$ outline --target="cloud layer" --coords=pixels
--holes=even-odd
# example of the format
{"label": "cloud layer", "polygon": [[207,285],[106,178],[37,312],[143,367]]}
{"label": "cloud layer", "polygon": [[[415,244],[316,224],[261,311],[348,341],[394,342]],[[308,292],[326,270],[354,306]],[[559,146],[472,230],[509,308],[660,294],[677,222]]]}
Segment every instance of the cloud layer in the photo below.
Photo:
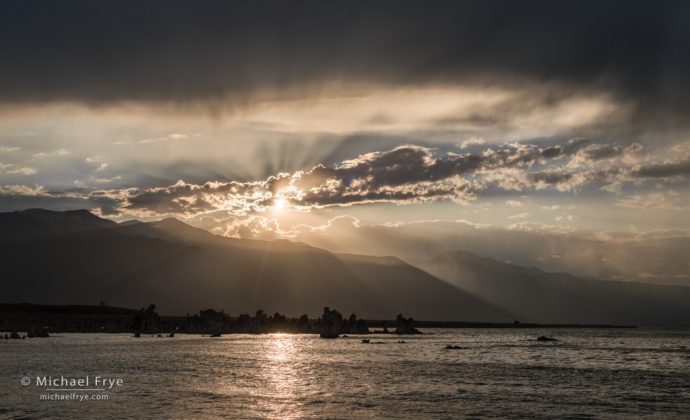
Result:
{"label": "cloud layer", "polygon": [[47,101],[82,101],[93,103],[120,101],[228,101],[241,106],[266,95],[301,96],[301,92],[335,84],[373,84],[394,86],[428,84],[482,84],[486,85],[551,84],[553,98],[561,91],[606,90],[641,107],[638,116],[677,120],[688,111],[690,60],[688,53],[690,5],[682,1],[633,2],[612,0],[596,2],[531,0],[519,2],[491,1],[379,1],[375,2],[305,1],[293,3],[271,0],[244,2],[206,1],[198,3],[183,1],[98,1],[72,0],[54,3],[24,0],[5,2],[0,35],[4,63],[0,70],[0,101],[7,103]]}
{"label": "cloud layer", "polygon": [[476,152],[438,152],[432,148],[415,145],[400,146],[389,150],[364,154],[331,166],[319,164],[309,170],[275,174],[262,181],[210,181],[200,184],[179,181],[173,185],[151,188],[97,189],[89,191],[77,189],[61,192],[49,192],[41,186],[5,186],[0,193],[6,197],[37,197],[82,199],[87,207],[95,207],[104,215],[128,215],[138,217],[155,217],[165,215],[189,217],[223,210],[236,216],[267,212],[277,204],[304,212],[334,206],[349,206],[376,203],[410,204],[448,200],[464,203],[478,199],[485,195],[503,192],[549,190],[567,192],[587,188],[595,188],[620,194],[621,188],[627,185],[637,189],[646,182],[677,182],[686,180],[690,172],[690,156],[681,154],[665,159],[650,155],[639,145],[592,144],[588,139],[576,138],[563,143],[546,146],[524,143],[507,144],[496,147],[486,147]]}

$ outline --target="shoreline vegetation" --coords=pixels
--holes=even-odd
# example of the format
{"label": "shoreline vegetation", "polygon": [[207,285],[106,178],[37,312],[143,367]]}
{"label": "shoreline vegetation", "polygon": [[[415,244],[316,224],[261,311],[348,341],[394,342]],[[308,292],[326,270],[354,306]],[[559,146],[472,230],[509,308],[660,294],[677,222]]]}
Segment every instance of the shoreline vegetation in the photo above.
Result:
{"label": "shoreline vegetation", "polygon": [[[22,303],[18,304],[0,304],[0,338],[47,337],[54,333],[131,333],[136,337],[146,334],[173,337],[175,333],[196,334],[206,334],[216,337],[226,334],[258,334],[284,332],[289,333],[316,334],[323,338],[334,338],[349,334],[396,334],[400,335],[421,334],[418,328],[636,328],[632,326],[598,324],[546,324],[514,322],[510,323],[493,323],[450,321],[416,321],[401,314],[394,320],[367,320],[358,318],[355,314],[345,317],[337,310],[325,307],[322,315],[315,319],[303,315],[297,319],[276,313],[270,316],[259,310],[252,316],[244,313],[234,317],[220,311],[205,309],[194,315],[178,316],[162,316],[157,313],[154,305],[139,310],[102,305],[45,305]],[[24,337],[20,332],[27,332]]]}

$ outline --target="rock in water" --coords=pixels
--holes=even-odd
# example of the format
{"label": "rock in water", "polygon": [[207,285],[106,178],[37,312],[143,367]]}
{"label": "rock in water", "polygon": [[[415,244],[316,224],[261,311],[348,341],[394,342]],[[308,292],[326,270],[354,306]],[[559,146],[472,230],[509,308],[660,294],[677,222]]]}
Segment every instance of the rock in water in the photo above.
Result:
{"label": "rock in water", "polygon": [[162,330],[162,322],[159,316],[155,310],[155,305],[152,304],[145,310],[142,308],[138,314],[136,314],[132,320],[131,329],[136,330],[142,332],[157,332]]}
{"label": "rock in water", "polygon": [[537,339],[537,341],[545,342],[560,341],[556,339],[551,337],[543,336],[539,336]]}
{"label": "rock in water", "polygon": [[414,322],[413,318],[404,318],[400,313],[396,318],[397,327],[394,334],[421,334],[421,332],[414,327]]}
{"label": "rock in water", "polygon": [[328,307],[324,307],[324,312],[319,322],[319,332],[321,338],[337,338],[341,332],[343,321],[342,315],[336,310],[332,310]]}

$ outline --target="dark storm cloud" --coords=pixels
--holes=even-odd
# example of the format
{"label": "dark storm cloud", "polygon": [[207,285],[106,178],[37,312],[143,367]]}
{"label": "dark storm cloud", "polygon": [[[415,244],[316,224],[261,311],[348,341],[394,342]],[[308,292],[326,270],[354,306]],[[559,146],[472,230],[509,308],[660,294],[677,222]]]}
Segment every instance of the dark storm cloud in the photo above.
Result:
{"label": "dark storm cloud", "polygon": [[685,160],[685,161],[661,163],[643,166],[637,169],[632,172],[633,176],[643,178],[661,178],[681,176],[685,176],[690,175],[690,160]]}
{"label": "dark storm cloud", "polygon": [[[125,203],[122,208],[135,211],[141,210],[155,214],[191,214],[204,212],[221,207],[224,205],[233,209],[238,212],[245,212],[258,207],[267,205],[269,198],[267,193],[270,189],[271,184],[279,178],[269,177],[267,181],[251,182],[216,182],[210,181],[200,185],[187,183],[180,181],[170,186],[145,189],[130,189],[123,195],[121,190],[99,191],[100,195],[112,197],[121,197]],[[234,199],[239,196],[243,199]]]}
{"label": "dark storm cloud", "polygon": [[70,1],[52,2],[25,0],[3,2],[0,17],[0,49],[4,57],[0,72],[0,100],[5,102],[59,100],[96,102],[120,100],[149,101],[177,101],[227,98],[243,103],[259,90],[297,91],[304,87],[334,80],[396,85],[407,84],[474,82],[497,84],[552,82],[570,89],[607,89],[639,105],[658,116],[682,115],[689,110],[690,66],[690,3],[682,1],[495,1],[267,1]]}
{"label": "dark storm cloud", "polygon": [[[565,190],[570,190],[582,185],[596,183],[629,182],[637,180],[656,179],[668,179],[690,175],[690,160],[682,160],[673,162],[653,163],[636,166],[632,168],[623,166],[587,171],[577,171],[559,168],[542,171],[527,173],[525,178],[528,182],[517,183],[521,188],[536,188],[555,187]],[[618,157],[621,153],[612,153],[604,157],[596,155],[590,160],[591,162],[602,159]],[[608,150],[617,150],[617,146],[601,145]]]}
{"label": "dark storm cloud", "polygon": [[604,159],[608,159],[620,156],[626,153],[635,153],[642,150],[642,146],[634,143],[631,146],[625,147],[619,145],[599,144],[591,145],[585,148],[582,152],[583,156],[590,160],[594,161]]}
{"label": "dark storm cloud", "polygon": [[570,181],[573,177],[573,173],[561,172],[554,171],[552,172],[538,172],[530,174],[526,177],[535,185],[540,185],[544,184],[549,185],[553,185],[563,183]]}

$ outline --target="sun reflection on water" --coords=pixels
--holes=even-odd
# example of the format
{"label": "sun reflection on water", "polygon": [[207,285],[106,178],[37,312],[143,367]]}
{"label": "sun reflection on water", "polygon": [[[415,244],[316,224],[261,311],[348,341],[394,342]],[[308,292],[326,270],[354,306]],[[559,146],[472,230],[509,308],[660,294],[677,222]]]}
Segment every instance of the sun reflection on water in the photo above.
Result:
{"label": "sun reflection on water", "polygon": [[266,385],[266,397],[263,403],[264,409],[271,417],[286,418],[299,418],[303,416],[299,392],[300,386],[303,382],[307,373],[302,368],[303,362],[300,358],[299,339],[301,335],[279,333],[269,335],[264,347],[265,355],[264,362],[261,366],[261,373]]}
{"label": "sun reflection on water", "polygon": [[270,334],[270,340],[268,346],[268,356],[270,360],[278,362],[286,361],[292,357],[295,351],[295,343],[293,339],[294,335],[283,333]]}

